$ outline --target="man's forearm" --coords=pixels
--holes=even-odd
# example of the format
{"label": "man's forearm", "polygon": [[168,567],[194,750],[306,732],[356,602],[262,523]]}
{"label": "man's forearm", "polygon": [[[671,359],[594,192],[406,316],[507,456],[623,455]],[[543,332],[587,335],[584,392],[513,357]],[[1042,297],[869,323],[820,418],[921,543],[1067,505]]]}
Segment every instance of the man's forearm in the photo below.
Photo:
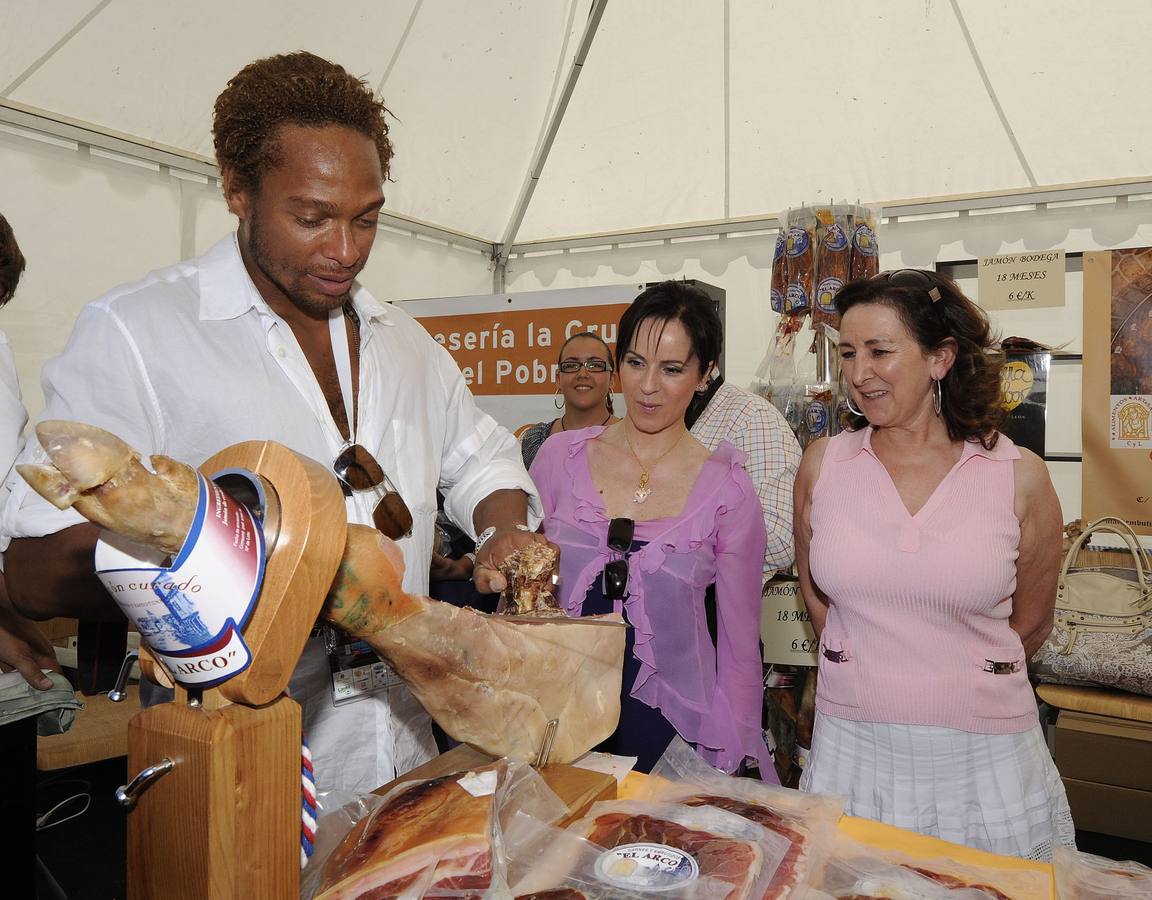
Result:
{"label": "man's forearm", "polygon": [[501,489],[493,492],[478,503],[473,514],[473,524],[478,535],[488,527],[494,527],[500,530],[513,528],[518,524],[523,525],[528,523],[528,495],[520,489]]}
{"label": "man's forearm", "polygon": [[101,621],[122,619],[121,612],[94,573],[93,555],[100,528],[87,522],[44,537],[14,539],[5,554],[5,574],[11,605],[18,613],[35,620],[64,617]]}

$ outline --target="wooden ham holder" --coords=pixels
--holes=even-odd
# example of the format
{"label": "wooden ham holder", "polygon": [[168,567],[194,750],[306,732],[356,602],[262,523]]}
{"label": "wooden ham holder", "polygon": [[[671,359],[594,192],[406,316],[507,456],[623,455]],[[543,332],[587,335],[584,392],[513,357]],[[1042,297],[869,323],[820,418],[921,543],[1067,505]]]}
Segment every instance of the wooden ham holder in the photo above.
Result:
{"label": "wooden ham holder", "polygon": [[[128,900],[167,898],[280,900],[300,895],[301,775],[301,708],[283,693],[329,591],[344,552],[347,524],[344,500],[334,476],[324,467],[273,442],[247,442],[224,449],[199,467],[208,478],[224,470],[241,469],[261,477],[269,502],[264,524],[267,554],[261,593],[243,633],[253,658],[248,668],[214,688],[192,691],[175,684],[175,700],[140,711],[128,724],[128,769],[134,780],[117,794],[128,808]],[[576,818],[596,800],[616,797],[614,777],[565,765],[544,765],[540,773]],[[378,790],[381,794],[397,783],[465,771],[494,759],[463,744]],[[139,658],[144,675],[172,687],[172,675],[142,645]],[[223,478],[219,485],[231,493],[231,485]]]}
{"label": "wooden ham holder", "polygon": [[[346,507],[336,480],[326,468],[275,443],[254,441],[234,445],[209,458],[200,469],[207,477],[226,469],[244,469],[262,477],[269,499],[265,530],[267,556],[262,589],[243,636],[253,656],[249,668],[216,687],[192,692],[177,686],[175,700],[140,711],[128,725],[128,771],[137,775],[121,794],[127,793],[128,895],[131,900],[189,897],[219,900],[298,897],[300,892],[301,758],[301,708],[283,693],[331,586],[345,547]],[[162,683],[170,683],[153,656],[142,654],[142,665]]]}

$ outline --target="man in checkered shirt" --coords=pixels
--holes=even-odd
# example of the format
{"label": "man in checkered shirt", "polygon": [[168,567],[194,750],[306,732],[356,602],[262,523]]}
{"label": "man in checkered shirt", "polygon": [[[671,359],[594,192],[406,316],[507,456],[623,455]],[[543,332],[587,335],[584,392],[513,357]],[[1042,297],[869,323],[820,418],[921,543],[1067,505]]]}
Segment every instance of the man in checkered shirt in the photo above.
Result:
{"label": "man in checkered shirt", "polygon": [[790,569],[794,559],[792,522],[793,483],[801,456],[799,444],[781,413],[766,399],[726,382],[718,372],[705,394],[691,404],[685,417],[692,435],[710,450],[715,450],[722,440],[726,440],[747,454],[745,468],[756,488],[762,506],[767,533],[764,574],[766,580],[777,571]]}

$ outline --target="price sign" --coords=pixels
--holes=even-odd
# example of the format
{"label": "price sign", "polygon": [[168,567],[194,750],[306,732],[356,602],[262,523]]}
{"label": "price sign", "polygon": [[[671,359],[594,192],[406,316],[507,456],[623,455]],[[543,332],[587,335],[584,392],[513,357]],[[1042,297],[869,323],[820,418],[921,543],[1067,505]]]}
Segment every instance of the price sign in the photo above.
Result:
{"label": "price sign", "polygon": [[979,260],[978,277],[979,303],[985,309],[1000,310],[1060,307],[1065,306],[1065,254],[1063,250],[1056,250],[984,257]]}
{"label": "price sign", "polygon": [[811,625],[810,618],[799,591],[798,582],[771,580],[764,585],[762,596],[761,634],[765,663],[805,666],[816,666],[818,642]]}

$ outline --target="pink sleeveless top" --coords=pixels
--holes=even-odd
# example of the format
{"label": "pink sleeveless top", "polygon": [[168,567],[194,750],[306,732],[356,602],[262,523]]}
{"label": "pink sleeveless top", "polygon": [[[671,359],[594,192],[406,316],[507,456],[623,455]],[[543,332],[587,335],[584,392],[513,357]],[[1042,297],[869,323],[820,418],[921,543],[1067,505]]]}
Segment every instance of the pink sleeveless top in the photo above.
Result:
{"label": "pink sleeveless top", "polygon": [[960,459],[915,516],[908,513],[887,471],[871,450],[871,427],[855,432],[844,432],[830,439],[812,496],[810,566],[813,579],[830,600],[820,648],[817,708],[827,715],[858,721],[941,726],[983,734],[1026,731],[1039,721],[1020,640],[1008,623],[1015,588],[1020,529],[1014,510],[1014,462],[1021,454],[1004,434],[990,452],[976,442],[966,442]]}

